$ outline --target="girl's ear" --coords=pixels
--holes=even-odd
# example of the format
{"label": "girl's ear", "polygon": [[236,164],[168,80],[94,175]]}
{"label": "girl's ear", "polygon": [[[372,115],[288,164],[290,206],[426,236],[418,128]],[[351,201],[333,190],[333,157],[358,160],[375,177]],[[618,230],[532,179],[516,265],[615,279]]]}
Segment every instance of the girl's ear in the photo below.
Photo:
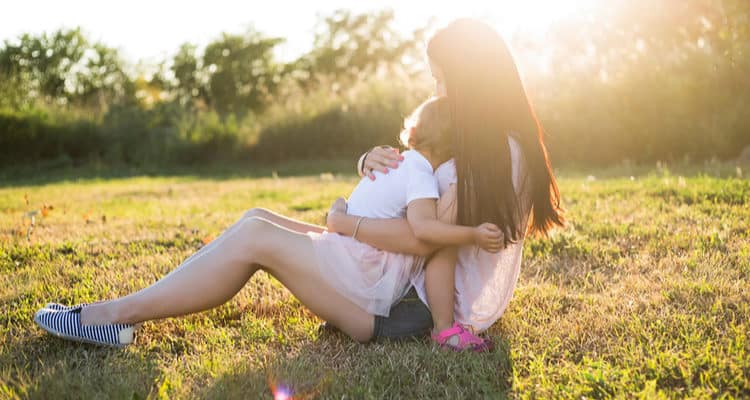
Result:
{"label": "girl's ear", "polygon": [[417,138],[415,136],[416,128],[417,127],[413,126],[409,128],[409,135],[408,144],[410,148],[414,148],[416,143]]}

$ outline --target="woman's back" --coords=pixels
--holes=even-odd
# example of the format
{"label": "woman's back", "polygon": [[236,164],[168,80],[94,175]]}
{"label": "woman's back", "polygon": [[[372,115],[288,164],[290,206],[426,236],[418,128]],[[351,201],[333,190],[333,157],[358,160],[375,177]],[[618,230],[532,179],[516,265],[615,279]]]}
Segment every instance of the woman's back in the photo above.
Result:
{"label": "woman's back", "polygon": [[[520,271],[523,243],[523,236],[516,243],[512,243],[498,253],[490,253],[482,250],[476,246],[464,246],[459,248],[455,277],[456,298],[454,319],[458,322],[472,327],[478,331],[483,331],[493,324],[502,314],[510,300]],[[521,213],[522,217],[520,222],[523,227],[527,225],[530,208],[530,197],[528,192],[531,186],[528,182],[526,164],[519,143],[510,135],[509,144],[511,153],[513,186],[522,207]],[[457,181],[455,165],[452,160],[440,166],[435,173],[441,194]],[[424,286],[424,271],[419,271],[412,282],[423,302],[428,303]]]}

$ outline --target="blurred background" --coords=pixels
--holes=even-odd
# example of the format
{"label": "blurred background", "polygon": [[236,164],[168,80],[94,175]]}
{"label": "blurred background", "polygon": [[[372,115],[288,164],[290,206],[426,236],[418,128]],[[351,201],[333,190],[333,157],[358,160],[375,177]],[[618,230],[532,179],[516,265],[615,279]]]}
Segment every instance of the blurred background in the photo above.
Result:
{"label": "blurred background", "polygon": [[431,93],[433,88],[424,53],[425,42],[436,29],[460,16],[476,17],[494,25],[511,45],[530,97],[545,128],[553,165],[591,166],[750,159],[750,0],[701,0],[463,1],[455,5],[430,5],[420,2],[353,2],[335,1],[295,2],[281,0],[267,3],[219,1],[148,2],[134,1],[106,7],[90,1],[32,1],[5,6],[0,21],[0,167],[31,165],[42,168],[84,165],[181,165],[234,162],[266,164],[296,160],[353,159],[374,144],[396,144],[403,117]]}

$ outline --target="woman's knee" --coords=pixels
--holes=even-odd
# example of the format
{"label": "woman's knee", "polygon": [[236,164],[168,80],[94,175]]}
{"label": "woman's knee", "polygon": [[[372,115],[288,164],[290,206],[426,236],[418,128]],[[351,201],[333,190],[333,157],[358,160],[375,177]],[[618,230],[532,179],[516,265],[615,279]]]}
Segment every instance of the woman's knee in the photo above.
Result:
{"label": "woman's knee", "polygon": [[270,239],[268,235],[269,231],[275,226],[267,220],[257,216],[250,217],[240,221],[240,228],[241,234],[245,240],[248,250],[257,256],[262,252],[269,247]]}
{"label": "woman's knee", "polygon": [[242,219],[247,219],[255,217],[263,218],[267,218],[270,214],[269,210],[262,208],[252,208],[244,213]]}
{"label": "woman's knee", "polygon": [[253,262],[264,265],[273,264],[279,264],[279,257],[284,251],[288,251],[288,243],[283,235],[284,229],[278,225],[267,219],[257,216],[241,220],[239,233],[243,238],[247,252],[252,256]]}

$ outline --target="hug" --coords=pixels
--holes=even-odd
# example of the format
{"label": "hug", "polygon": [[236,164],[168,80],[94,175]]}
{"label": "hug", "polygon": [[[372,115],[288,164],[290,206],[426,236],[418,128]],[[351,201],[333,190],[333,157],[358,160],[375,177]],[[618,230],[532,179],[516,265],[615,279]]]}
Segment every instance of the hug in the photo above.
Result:
{"label": "hug", "polygon": [[544,234],[565,223],[559,193],[543,140],[543,131],[530,104],[513,57],[503,39],[490,26],[472,19],[459,19],[440,30],[428,41],[427,56],[435,85],[435,95],[416,108],[405,122],[400,141],[408,150],[402,152],[386,146],[375,147],[361,156],[356,166],[362,179],[347,198],[337,200],[329,211],[325,227],[294,220],[268,210],[252,208],[216,238],[155,283],[132,294],[100,302],[68,306],[50,302],[36,313],[33,320],[48,333],[70,340],[120,347],[132,344],[140,323],[204,311],[228,302],[259,269],[275,277],[312,312],[357,341],[429,335],[437,346],[458,351],[486,351],[492,348],[491,340],[480,335],[501,317],[512,296],[520,270],[524,237]]}

